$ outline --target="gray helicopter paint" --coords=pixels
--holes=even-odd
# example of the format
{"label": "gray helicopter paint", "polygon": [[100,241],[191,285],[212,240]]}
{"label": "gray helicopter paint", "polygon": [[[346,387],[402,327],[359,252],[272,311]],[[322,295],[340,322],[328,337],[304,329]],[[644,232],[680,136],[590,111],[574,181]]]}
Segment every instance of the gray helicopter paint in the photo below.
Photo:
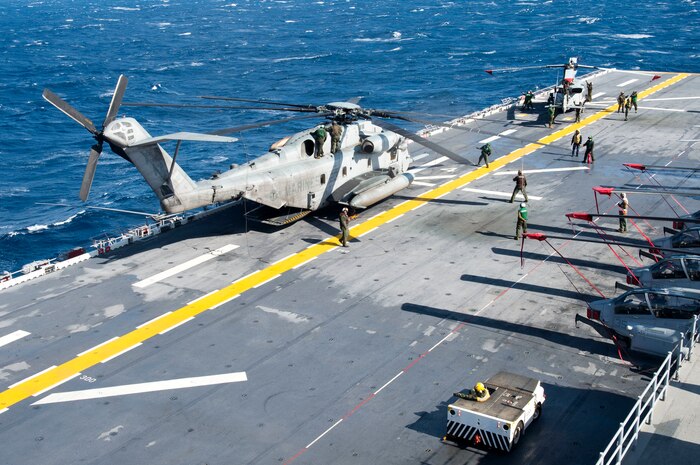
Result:
{"label": "gray helicopter paint", "polygon": [[[352,179],[373,172],[378,175],[391,168],[396,175],[408,170],[410,159],[405,142],[398,135],[374,125],[370,121],[360,120],[344,124],[339,151],[330,155],[331,142],[329,136],[324,145],[325,156],[318,159],[313,157],[314,142],[309,130],[291,136],[274,150],[244,165],[237,166],[210,179],[194,182],[176,163],[169,183],[170,191],[164,192],[162,187],[168,180],[173,160],[161,146],[152,142],[161,138],[153,138],[134,118],[121,118],[114,121],[106,128],[105,135],[114,142],[120,144],[161,202],[163,209],[170,214],[242,197],[273,208],[290,207],[313,210],[326,206],[332,201],[334,192]],[[397,190],[384,189],[385,195],[374,195],[372,203],[376,203]],[[370,205],[365,201],[356,205],[363,208]],[[231,138],[220,138],[226,143]]]}

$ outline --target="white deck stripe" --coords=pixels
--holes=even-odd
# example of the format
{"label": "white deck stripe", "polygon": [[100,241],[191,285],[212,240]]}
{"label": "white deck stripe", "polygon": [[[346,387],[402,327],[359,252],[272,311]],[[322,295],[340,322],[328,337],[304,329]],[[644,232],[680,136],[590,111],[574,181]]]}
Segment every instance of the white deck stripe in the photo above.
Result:
{"label": "white deck stripe", "polygon": [[209,308],[211,309],[215,309],[227,303],[228,303],[237,298],[241,295],[239,294],[237,294]]}
{"label": "white deck stripe", "polygon": [[142,343],[140,342],[134,345],[103,360],[99,363],[106,363],[138,347],[142,345]]}
{"label": "white deck stripe", "polygon": [[423,176],[419,176],[415,177],[415,179],[422,180],[432,180],[449,179],[453,178],[457,176],[456,174],[453,174],[449,175],[439,175]]}
{"label": "white deck stripe", "polygon": [[645,110],[658,110],[662,111],[679,112],[686,112],[689,110],[681,109],[661,108],[655,107],[637,106],[640,110],[644,109]]}
{"label": "white deck stripe", "polygon": [[435,183],[421,182],[423,181],[415,181],[415,179],[412,183],[412,185],[430,187],[435,186]]}
{"label": "white deck stripe", "polygon": [[634,78],[617,85],[617,87],[623,87],[633,83],[639,80],[636,78]]}
{"label": "white deck stripe", "polygon": [[429,156],[429,154],[428,153],[424,153],[417,155],[411,158],[414,162],[420,160]]}
{"label": "white deck stripe", "polygon": [[136,327],[138,329],[154,322],[159,319],[164,317],[169,314],[173,312],[171,311],[169,311],[148,321]]}
{"label": "white deck stripe", "polygon": [[175,325],[170,327],[163,331],[159,333],[159,335],[163,335],[169,332],[170,331],[175,329],[194,319],[195,317],[193,316],[186,319]]}
{"label": "white deck stripe", "polygon": [[315,256],[297,265],[292,268],[294,270],[303,266],[304,266],[312,261],[317,259],[319,257]]}
{"label": "white deck stripe", "polygon": [[645,98],[644,100],[645,102],[654,101],[678,100],[684,100],[696,99],[700,99],[700,97],[696,96],[694,97],[680,97],[670,98],[672,97],[666,98]]}
{"label": "white deck stripe", "polygon": [[504,131],[500,133],[499,134],[499,135],[504,136],[509,135],[513,133],[517,132],[517,129],[509,129]]}
{"label": "white deck stripe", "polygon": [[310,448],[311,446],[334,428],[344,420],[342,418],[339,420],[333,425],[325,431],[319,436],[306,446],[306,449]]}
{"label": "white deck stripe", "polygon": [[78,357],[80,357],[90,352],[95,350],[100,347],[105,345],[119,338],[117,337],[113,337],[113,338],[99,344],[76,355]]}
{"label": "white deck stripe", "polygon": [[389,385],[394,381],[400,376],[404,373],[404,371],[400,371],[397,375],[394,376],[391,380],[386,383],[376,391],[374,393],[375,396],[379,394],[383,389]]}
{"label": "white deck stripe", "polygon": [[57,366],[55,365],[48,368],[17,382],[9,386],[8,387],[8,388],[12,388],[18,385],[26,382],[47,372],[56,368]]}
{"label": "white deck stripe", "polygon": [[[557,168],[545,169],[525,170],[521,171],[525,174],[535,173],[558,172],[566,171],[587,170],[591,168],[584,166],[582,167],[575,167]],[[516,175],[518,171],[501,171],[496,173],[492,174],[496,176],[503,175]]]}
{"label": "white deck stripe", "polygon": [[[510,197],[513,193],[486,190],[467,188],[461,190],[465,192],[470,192],[490,195],[494,195],[504,197]],[[542,200],[542,197],[535,196],[531,195],[528,195],[528,199],[537,200]],[[524,198],[521,193],[516,194],[516,198]]]}
{"label": "white deck stripe", "polygon": [[443,156],[436,159],[426,163],[422,165],[420,165],[420,168],[425,168],[434,166],[444,162],[448,160],[448,157]]}
{"label": "white deck stripe", "polygon": [[266,280],[252,287],[254,289],[256,289],[268,283],[281,276],[282,275],[278,274],[274,276],[273,276]]}
{"label": "white deck stripe", "polygon": [[219,289],[216,289],[212,291],[189,302],[187,302],[187,305],[191,305],[219,291]]}
{"label": "white deck stripe", "polygon": [[489,143],[496,140],[500,138],[501,137],[497,135],[478,141],[479,144],[482,144]]}
{"label": "white deck stripe", "polygon": [[81,373],[77,373],[56,383],[34,394],[33,393],[33,397],[36,397],[41,395],[46,392],[80,375],[81,375]]}
{"label": "white deck stripe", "polygon": [[132,284],[132,286],[139,288],[143,288],[162,280],[182,272],[188,269],[203,263],[235,249],[239,247],[238,245],[228,244],[228,245],[212,251],[164,271],[144,280]]}
{"label": "white deck stripe", "polygon": [[371,233],[379,228],[380,227],[375,227],[359,235],[353,237],[359,238]]}
{"label": "white deck stripe", "polygon": [[24,337],[30,335],[31,333],[22,330],[18,330],[0,338],[0,347],[4,346],[11,343],[23,338]]}
{"label": "white deck stripe", "polygon": [[595,99],[601,96],[607,94],[604,92],[599,92],[594,94],[593,93],[592,99]]}
{"label": "white deck stripe", "polygon": [[103,388],[92,389],[80,391],[74,391],[52,394],[32,404],[35,405],[75,401],[144,393],[221,384],[247,381],[247,376],[245,372],[223,374],[198,377],[176,379],[172,380],[126,385]]}

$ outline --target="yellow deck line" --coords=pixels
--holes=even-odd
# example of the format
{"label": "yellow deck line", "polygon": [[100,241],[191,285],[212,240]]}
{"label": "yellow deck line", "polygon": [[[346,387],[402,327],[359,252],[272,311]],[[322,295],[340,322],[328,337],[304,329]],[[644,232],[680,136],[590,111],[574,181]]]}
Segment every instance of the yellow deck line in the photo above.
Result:
{"label": "yellow deck line", "polygon": [[[238,280],[224,288],[163,316],[105,344],[100,346],[41,374],[18,384],[0,393],[0,412],[20,402],[78,374],[91,367],[155,336],[227,300],[231,299],[272,278],[282,274],[339,246],[339,235],[326,239],[263,269],[254,272]],[[398,217],[463,186],[556,140],[596,121],[617,109],[617,103],[609,107],[589,116],[578,123],[567,126],[491,162],[489,168],[481,167],[402,203],[355,226],[350,230],[351,236],[360,236]],[[689,76],[689,74],[679,74],[639,93],[639,99],[644,98]]]}

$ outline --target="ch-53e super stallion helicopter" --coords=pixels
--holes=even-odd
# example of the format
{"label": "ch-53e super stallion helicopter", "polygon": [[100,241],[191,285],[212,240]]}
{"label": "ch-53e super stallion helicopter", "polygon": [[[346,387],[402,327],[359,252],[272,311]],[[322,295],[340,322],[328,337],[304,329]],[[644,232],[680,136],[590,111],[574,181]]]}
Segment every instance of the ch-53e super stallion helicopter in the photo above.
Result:
{"label": "ch-53e super stallion helicopter", "polygon": [[[367,109],[351,102],[335,102],[320,106],[291,104],[258,100],[216,97],[211,98],[266,104],[272,107],[246,107],[263,110],[290,111],[312,114],[220,130],[205,134],[182,132],[153,137],[132,117],[116,117],[127,85],[127,78],[122,75],[119,79],[102,128],[98,130],[92,121],[47,88],[42,97],[89,131],[97,142],[91,149],[79,196],[83,201],[87,199],[103,144],[107,143],[113,151],[136,167],[159,199],[162,208],[169,214],[242,198],[248,199],[264,206],[294,212],[268,219],[271,224],[284,224],[299,219],[308,213],[335,202],[363,209],[409,186],[414,178],[407,171],[412,160],[407,149],[406,139],[410,139],[458,162],[469,162],[465,158],[402,128],[378,118],[392,118],[410,121],[419,121],[397,112]],[[181,141],[232,142],[237,139],[223,135],[263,126],[298,119],[319,117],[335,121],[341,125],[343,130],[336,153],[330,153],[330,136],[323,145],[324,157],[315,158],[316,143],[312,134],[316,127],[282,139],[271,146],[269,152],[251,161],[205,180],[193,181],[176,162]],[[172,158],[159,144],[165,141],[178,141]],[[144,106],[188,106],[172,104],[133,104]]]}
{"label": "ch-53e super stallion helicopter", "polygon": [[564,113],[570,109],[583,106],[586,101],[586,93],[583,85],[575,80],[578,68],[597,69],[604,69],[595,66],[583,65],[578,63],[578,57],[570,57],[568,62],[564,64],[520,67],[494,69],[484,70],[492,76],[494,72],[517,71],[528,69],[537,69],[560,68],[564,68],[564,74],[562,80],[555,85],[553,91],[555,98],[554,105]]}

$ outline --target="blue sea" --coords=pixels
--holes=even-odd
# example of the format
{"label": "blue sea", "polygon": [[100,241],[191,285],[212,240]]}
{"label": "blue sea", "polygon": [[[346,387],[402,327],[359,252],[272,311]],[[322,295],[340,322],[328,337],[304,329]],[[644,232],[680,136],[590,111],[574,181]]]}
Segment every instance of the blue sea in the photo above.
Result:
{"label": "blue sea", "polygon": [[[100,126],[106,112],[119,74],[130,77],[125,102],[196,103],[199,94],[318,104],[361,96],[365,107],[459,116],[467,114],[532,88],[549,86],[557,80],[557,70],[529,70],[489,76],[484,69],[564,63],[571,56],[578,56],[583,64],[630,69],[700,72],[700,5],[694,0],[641,1],[567,0],[542,1],[426,0],[158,0],[152,1],[0,0],[0,135],[0,270],[12,271],[33,260],[53,257],[76,246],[89,246],[94,238],[113,235],[144,222],[140,217],[86,208],[77,198],[92,139],[90,134],[43,100],[40,93],[47,86]],[[312,123],[262,128],[238,134],[240,141],[225,146],[184,143],[177,159],[195,180],[264,153],[271,143]],[[119,114],[137,118],[153,136],[178,131],[207,131],[285,116],[275,112],[123,107]],[[154,212],[160,210],[156,198],[134,168],[105,147],[87,205]],[[65,204],[70,206],[45,206],[41,202]]]}

